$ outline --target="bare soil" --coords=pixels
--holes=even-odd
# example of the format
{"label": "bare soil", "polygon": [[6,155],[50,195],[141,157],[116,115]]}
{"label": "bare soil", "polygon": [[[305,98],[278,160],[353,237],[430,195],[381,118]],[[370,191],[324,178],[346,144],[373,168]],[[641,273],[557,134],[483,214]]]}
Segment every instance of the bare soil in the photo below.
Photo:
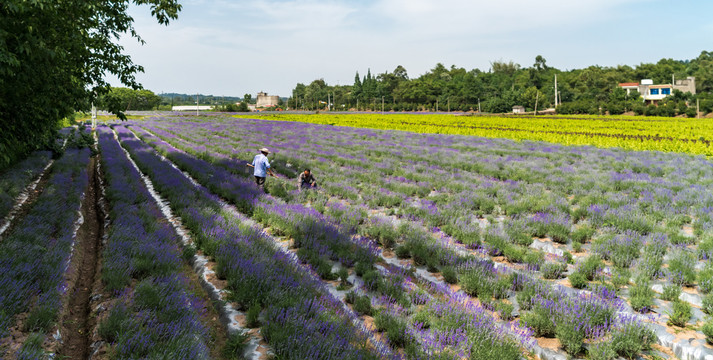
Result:
{"label": "bare soil", "polygon": [[59,357],[63,359],[86,359],[90,354],[90,347],[91,331],[94,327],[94,318],[90,316],[91,311],[90,302],[94,289],[95,280],[97,276],[99,260],[102,246],[103,224],[103,213],[98,201],[101,195],[98,183],[96,166],[97,158],[92,157],[89,164],[89,185],[82,204],[84,222],[79,228],[71,267],[76,273],[77,277],[73,285],[68,291],[68,307],[60,322],[60,332],[64,338],[64,342],[59,351]]}

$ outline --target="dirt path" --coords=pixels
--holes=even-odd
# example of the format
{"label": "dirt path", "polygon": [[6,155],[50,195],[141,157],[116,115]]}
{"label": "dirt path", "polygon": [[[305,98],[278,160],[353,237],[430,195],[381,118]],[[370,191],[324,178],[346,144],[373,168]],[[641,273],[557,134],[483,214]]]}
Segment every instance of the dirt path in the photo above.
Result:
{"label": "dirt path", "polygon": [[98,203],[101,193],[97,177],[97,157],[92,157],[89,164],[89,185],[82,205],[84,221],[77,234],[76,245],[73,263],[70,268],[77,276],[74,287],[68,290],[68,307],[60,323],[61,332],[64,342],[59,352],[59,359],[85,359],[89,356],[91,333],[95,320],[90,317],[91,310],[90,303],[98,268],[99,258],[101,253],[103,229],[102,222],[103,216],[101,208]]}

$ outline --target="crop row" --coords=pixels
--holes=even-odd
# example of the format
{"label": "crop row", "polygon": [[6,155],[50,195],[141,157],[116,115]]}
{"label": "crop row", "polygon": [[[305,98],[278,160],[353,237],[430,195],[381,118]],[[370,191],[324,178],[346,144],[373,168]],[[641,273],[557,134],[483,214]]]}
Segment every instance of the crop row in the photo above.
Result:
{"label": "crop row", "polygon": [[[79,216],[81,200],[88,183],[87,166],[91,152],[88,148],[80,149],[67,149],[65,154],[51,166],[48,182],[42,193],[31,206],[27,214],[18,222],[13,231],[0,242],[0,315],[0,339],[9,335],[12,328],[33,333],[15,355],[21,358],[31,358],[42,353],[41,344],[45,335],[57,322],[62,300],[66,290],[66,271],[72,254]],[[21,324],[15,316],[21,313],[27,313]]]}
{"label": "crop row", "polygon": [[15,204],[15,201],[22,192],[26,189],[30,182],[37,178],[46,168],[50,161],[51,157],[51,153],[47,151],[38,151],[33,153],[24,160],[16,164],[12,167],[2,172],[0,179],[0,219],[3,219],[11,210]]}
{"label": "crop row", "polygon": [[111,225],[102,257],[103,261],[101,277],[105,290],[113,301],[108,313],[99,324],[98,332],[102,339],[113,346],[112,355],[121,358],[180,358],[203,359],[208,358],[208,330],[201,322],[204,304],[202,300],[190,294],[189,280],[182,272],[184,261],[178,244],[180,239],[162,215],[142,181],[141,175],[132,165],[110,129],[100,126],[97,131],[103,174],[106,180],[106,198],[111,209],[109,215]]}

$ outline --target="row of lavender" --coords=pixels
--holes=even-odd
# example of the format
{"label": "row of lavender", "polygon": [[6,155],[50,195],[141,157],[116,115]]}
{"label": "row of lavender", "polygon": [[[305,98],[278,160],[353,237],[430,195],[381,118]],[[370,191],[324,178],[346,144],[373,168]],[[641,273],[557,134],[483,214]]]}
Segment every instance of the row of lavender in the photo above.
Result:
{"label": "row of lavender", "polygon": [[210,356],[207,344],[210,340],[208,329],[201,322],[205,305],[202,300],[191,294],[179,243],[180,239],[159,210],[141,179],[141,174],[135,169],[115,138],[112,130],[106,127],[99,127],[97,131],[103,174],[106,180],[106,197],[111,209],[109,216],[111,225],[102,257],[103,261],[101,279],[111,303],[109,312],[99,324],[98,332],[104,341],[112,345],[112,355],[121,358],[167,358],[206,359]]}
{"label": "row of lavender", "polygon": [[37,151],[29,156],[24,160],[5,170],[0,175],[0,221],[5,218],[14,206],[19,195],[27,188],[29,184],[39,176],[49,163],[51,158],[51,153],[48,151]]}
{"label": "row of lavender", "polygon": [[[0,172],[0,225],[5,225],[1,223],[16,205],[18,199],[31,183],[37,179],[48,167],[53,156],[52,152],[47,150],[39,150],[30,154],[27,158]],[[59,153],[53,155],[58,156],[69,141],[69,147],[74,148],[81,148],[87,146],[87,140],[90,144],[92,139],[84,140],[79,139],[86,139],[91,136],[83,130],[77,131],[77,129],[68,127],[60,130],[56,145],[56,149]]]}
{"label": "row of lavender", "polygon": [[[451,289],[412,277],[411,270],[393,266],[375,267],[376,256],[374,244],[367,240],[334,225],[335,221],[313,210],[298,204],[285,204],[274,198],[257,194],[253,184],[220,168],[182,152],[140,129],[136,129],[143,139],[155,147],[182,169],[224,198],[236,203],[253,214],[255,219],[270,227],[273,233],[285,234],[290,238],[299,258],[310,265],[323,279],[330,280],[340,278],[343,286],[349,286],[349,268],[353,268],[353,276],[363,283],[363,287],[351,292],[347,299],[361,315],[376,315],[376,327],[385,331],[392,346],[403,347],[412,358],[427,357],[440,352],[445,358],[450,354],[472,354],[476,357],[498,354],[507,358],[520,358],[520,346],[529,347],[529,337],[526,331],[513,324],[502,327],[496,324],[492,315],[479,306],[472,306],[463,298],[453,299]],[[452,316],[439,315],[435,317],[433,323],[438,326],[423,328],[427,310],[436,308]],[[454,331],[459,333],[460,342],[435,346],[429,342],[439,339],[444,340],[455,336]],[[454,262],[464,263],[471,259],[449,252]],[[246,194],[253,194],[254,202],[247,204],[240,199]],[[331,261],[337,261],[342,269],[333,274]],[[371,311],[371,302],[379,305],[383,311]],[[467,319],[461,327],[454,327],[456,319]],[[449,345],[448,351],[437,350]],[[467,341],[477,337],[478,342]],[[517,340],[524,341],[521,346]],[[422,347],[414,346],[420,342]]]}
{"label": "row of lavender", "polygon": [[[72,253],[78,222],[81,200],[88,183],[87,167],[90,155],[90,149],[68,149],[63,156],[52,165],[47,185],[42,193],[31,206],[28,212],[16,225],[13,232],[0,241],[0,315],[0,338],[8,342],[11,329],[33,333],[15,355],[20,358],[35,358],[43,352],[41,345],[45,334],[57,323],[62,299],[66,291],[66,270]],[[27,314],[21,322],[16,316],[21,313]]]}
{"label": "row of lavender", "polygon": [[299,265],[290,254],[278,248],[262,233],[243,223],[237,216],[223,208],[219,199],[202,187],[197,187],[178,170],[159,158],[146,144],[136,139],[132,133],[123,127],[116,127],[122,146],[127,149],[142,171],[149,176],[157,190],[170,202],[172,210],[182,219],[183,223],[190,231],[197,248],[217,262],[217,275],[226,281],[230,293],[229,300],[235,302],[245,309],[263,309],[260,320],[262,334],[277,355],[287,358],[378,358],[391,357],[389,349],[379,344],[369,343],[369,336],[365,330],[354,325],[353,314],[345,311],[337,299],[331,296],[325,286]]}
{"label": "row of lavender", "polygon": [[[531,322],[539,321],[546,327],[548,322],[554,331],[555,325],[551,319],[558,319],[558,337],[571,340],[566,346],[568,351],[576,354],[582,349],[583,339],[605,335],[614,337],[614,351],[625,353],[630,351],[616,346],[636,338],[638,348],[645,348],[647,343],[652,341],[652,335],[642,329],[640,323],[628,321],[625,317],[613,317],[617,306],[602,288],[604,297],[595,296],[596,301],[592,302],[586,298],[564,296],[559,292],[551,292],[547,286],[510,272],[500,273],[486,262],[473,261],[471,257],[463,257],[440,245],[426,234],[411,231],[409,238],[411,247],[421,247],[423,257],[442,262],[437,266],[457,266],[463,280],[464,288],[472,295],[480,295],[481,301],[492,298],[500,299],[507,296],[509,292],[518,292],[518,298],[530,308],[534,304],[538,311],[533,311]],[[146,134],[141,137],[153,144],[183,169],[187,171],[229,200],[236,197],[230,190],[248,186],[244,189],[249,192],[255,187],[239,184],[247,181],[229,175],[226,171],[177,151],[164,143]],[[256,218],[278,230],[290,232],[289,236],[296,237],[298,249],[309,248],[302,243],[330,246],[318,236],[310,237],[307,242],[300,240],[300,233],[292,231],[284,223],[294,222],[311,224],[318,223],[339,223],[349,225],[348,217],[329,218],[296,204],[286,206],[257,204]],[[414,309],[409,309],[408,303],[398,302],[398,297],[382,304],[390,305],[407,306],[408,311],[400,313],[402,322],[405,317],[411,325],[425,322],[430,325],[428,312],[417,311],[421,304]],[[363,264],[357,263],[355,269],[356,274],[363,275],[368,290],[379,290],[379,284],[388,283],[389,277],[373,278],[368,269],[364,270]],[[572,313],[564,312],[553,318],[549,313],[568,304],[570,308],[587,309],[590,315],[585,317]],[[236,167],[225,159],[212,158],[216,163],[234,171]],[[384,306],[378,315],[388,317],[390,306]],[[481,348],[470,343],[470,351],[477,353]],[[343,265],[350,266],[354,263],[337,257]],[[159,129],[151,128],[165,137],[172,137]],[[324,230],[312,228],[312,233],[325,234]],[[408,345],[401,340],[394,345],[403,346]],[[612,348],[602,348],[602,352],[612,351]],[[321,276],[329,278],[330,271],[328,271]],[[213,154],[201,153],[202,158]],[[451,296],[446,296],[448,302],[453,301]],[[307,256],[304,261],[311,262],[311,258]],[[393,334],[387,331],[390,341]],[[498,289],[497,294],[493,294],[494,287]],[[429,337],[423,335],[417,338],[424,339]],[[227,186],[231,181],[237,185]],[[470,333],[479,333],[471,328]],[[352,225],[344,228],[353,230]],[[536,299],[550,299],[542,302]],[[420,298],[411,294],[412,299]],[[189,150],[197,152],[195,147]],[[484,296],[490,290],[490,296]],[[382,286],[389,289],[388,284]]]}

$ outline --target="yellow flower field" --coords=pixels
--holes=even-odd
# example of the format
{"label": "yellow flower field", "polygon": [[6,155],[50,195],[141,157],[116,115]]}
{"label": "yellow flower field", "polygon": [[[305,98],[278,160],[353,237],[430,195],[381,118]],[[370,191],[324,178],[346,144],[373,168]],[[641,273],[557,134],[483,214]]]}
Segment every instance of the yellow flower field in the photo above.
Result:
{"label": "yellow flower field", "polygon": [[713,149],[710,142],[713,137],[713,120],[705,119],[643,117],[543,116],[463,116],[436,114],[256,114],[234,116],[279,121],[294,121],[330,125],[408,131],[423,133],[450,134],[542,141],[571,145],[592,145],[600,147],[616,147],[633,150],[646,150],[676,152],[713,156]]}

